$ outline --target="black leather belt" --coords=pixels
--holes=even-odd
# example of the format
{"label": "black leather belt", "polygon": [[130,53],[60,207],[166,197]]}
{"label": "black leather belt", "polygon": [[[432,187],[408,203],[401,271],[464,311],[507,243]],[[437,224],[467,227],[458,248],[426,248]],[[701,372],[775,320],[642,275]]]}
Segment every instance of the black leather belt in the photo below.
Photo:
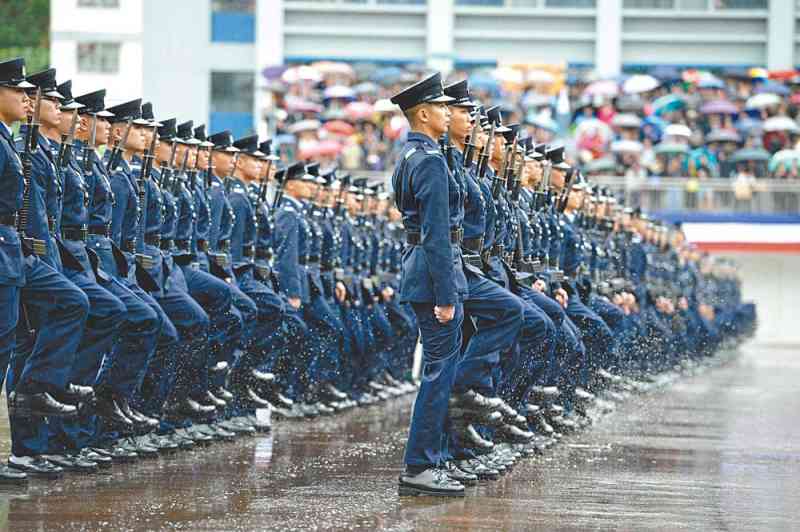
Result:
{"label": "black leather belt", "polygon": [[477,237],[475,238],[464,238],[462,242],[462,247],[465,249],[474,253],[480,254],[482,250],[483,244],[483,237]]}
{"label": "black leather belt", "polygon": [[208,241],[203,239],[198,239],[197,242],[197,249],[201,251],[206,252],[208,251]]}
{"label": "black leather belt", "polygon": [[82,227],[62,227],[61,232],[62,237],[67,240],[76,241],[81,241],[86,242],[88,234],[88,229],[84,226]]}
{"label": "black leather belt", "polygon": [[163,250],[167,251],[172,249],[173,245],[173,240],[171,239],[165,238],[161,240],[160,244],[160,248]]}
{"label": "black leather belt", "polygon": [[462,255],[464,262],[476,268],[481,269],[483,268],[483,261],[480,255],[472,254],[464,254]]}
{"label": "black leather belt", "polygon": [[135,253],[136,239],[127,239],[129,240],[124,240],[122,241],[122,245],[121,247],[123,251],[130,253]]}
{"label": "black leather belt", "polygon": [[104,236],[105,237],[110,237],[110,226],[90,226],[88,229],[88,233],[92,235]]}
{"label": "black leather belt", "polygon": [[18,216],[15,212],[14,214],[0,216],[0,225],[12,226],[16,229],[18,222]]}
{"label": "black leather belt", "polygon": [[319,255],[312,255],[308,257],[307,262],[310,263],[319,262],[320,260],[320,259]]}
{"label": "black leather belt", "polygon": [[184,251],[188,252],[190,249],[190,240],[184,239],[176,239],[178,240],[174,240],[175,247],[182,251]]}
{"label": "black leather belt", "polygon": [[150,245],[156,247],[160,247],[161,237],[160,233],[153,233],[151,234],[147,234],[144,238],[145,244]]}
{"label": "black leather belt", "polygon": [[[408,232],[406,235],[406,241],[408,245],[416,246],[420,244],[421,240],[421,232]],[[450,242],[453,244],[461,244],[463,237],[463,229],[459,228],[450,231]]]}
{"label": "black leather belt", "polygon": [[262,248],[258,248],[257,250],[256,248],[256,258],[259,259],[269,260],[272,256],[271,252],[267,250]]}
{"label": "black leather belt", "polygon": [[225,253],[229,253],[230,251],[230,241],[226,239],[223,239],[218,241],[218,247],[219,251]]}

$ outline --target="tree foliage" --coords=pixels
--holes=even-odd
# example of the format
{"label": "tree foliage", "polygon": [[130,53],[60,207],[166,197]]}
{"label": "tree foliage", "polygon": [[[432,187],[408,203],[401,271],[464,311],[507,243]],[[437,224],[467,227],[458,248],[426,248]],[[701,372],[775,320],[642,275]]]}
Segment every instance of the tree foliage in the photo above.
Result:
{"label": "tree foliage", "polygon": [[47,67],[49,62],[49,22],[50,0],[0,0],[0,60],[18,56],[25,57],[29,72],[34,72]]}

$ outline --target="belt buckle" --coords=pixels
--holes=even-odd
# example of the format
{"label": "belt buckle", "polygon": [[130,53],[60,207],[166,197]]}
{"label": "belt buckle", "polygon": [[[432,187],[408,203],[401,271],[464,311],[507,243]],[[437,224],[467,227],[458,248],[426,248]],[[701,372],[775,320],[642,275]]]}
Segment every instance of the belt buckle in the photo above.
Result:
{"label": "belt buckle", "polygon": [[26,244],[30,247],[35,255],[40,256],[47,256],[47,246],[45,241],[29,237],[25,239]]}

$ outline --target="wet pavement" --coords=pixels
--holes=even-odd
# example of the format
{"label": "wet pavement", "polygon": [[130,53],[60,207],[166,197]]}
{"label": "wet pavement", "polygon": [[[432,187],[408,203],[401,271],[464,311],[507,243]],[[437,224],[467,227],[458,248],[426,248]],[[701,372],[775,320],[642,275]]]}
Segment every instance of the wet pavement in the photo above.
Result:
{"label": "wet pavement", "polygon": [[[351,411],[335,418],[277,425],[270,436],[253,437],[129,465],[116,465],[110,473],[90,476],[67,476],[58,482],[32,481],[27,489],[3,488],[0,492],[0,528],[16,531],[87,530],[377,530],[686,530],[763,531],[800,530],[800,359],[797,348],[748,346],[731,364],[680,381],[667,389],[631,399],[579,436],[570,438],[544,456],[519,463],[509,475],[468,490],[466,499],[398,498],[395,491],[411,397],[402,398],[389,405]],[[0,454],[8,455],[7,425],[0,428]]]}

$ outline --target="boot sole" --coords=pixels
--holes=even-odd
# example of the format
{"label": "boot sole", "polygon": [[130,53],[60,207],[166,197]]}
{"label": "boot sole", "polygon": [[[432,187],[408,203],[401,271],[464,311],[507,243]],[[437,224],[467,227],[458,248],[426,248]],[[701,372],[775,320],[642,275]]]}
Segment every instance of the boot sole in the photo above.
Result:
{"label": "boot sole", "polygon": [[464,491],[444,491],[434,490],[407,485],[400,485],[398,488],[398,496],[425,496],[448,497],[464,497],[465,495]]}

